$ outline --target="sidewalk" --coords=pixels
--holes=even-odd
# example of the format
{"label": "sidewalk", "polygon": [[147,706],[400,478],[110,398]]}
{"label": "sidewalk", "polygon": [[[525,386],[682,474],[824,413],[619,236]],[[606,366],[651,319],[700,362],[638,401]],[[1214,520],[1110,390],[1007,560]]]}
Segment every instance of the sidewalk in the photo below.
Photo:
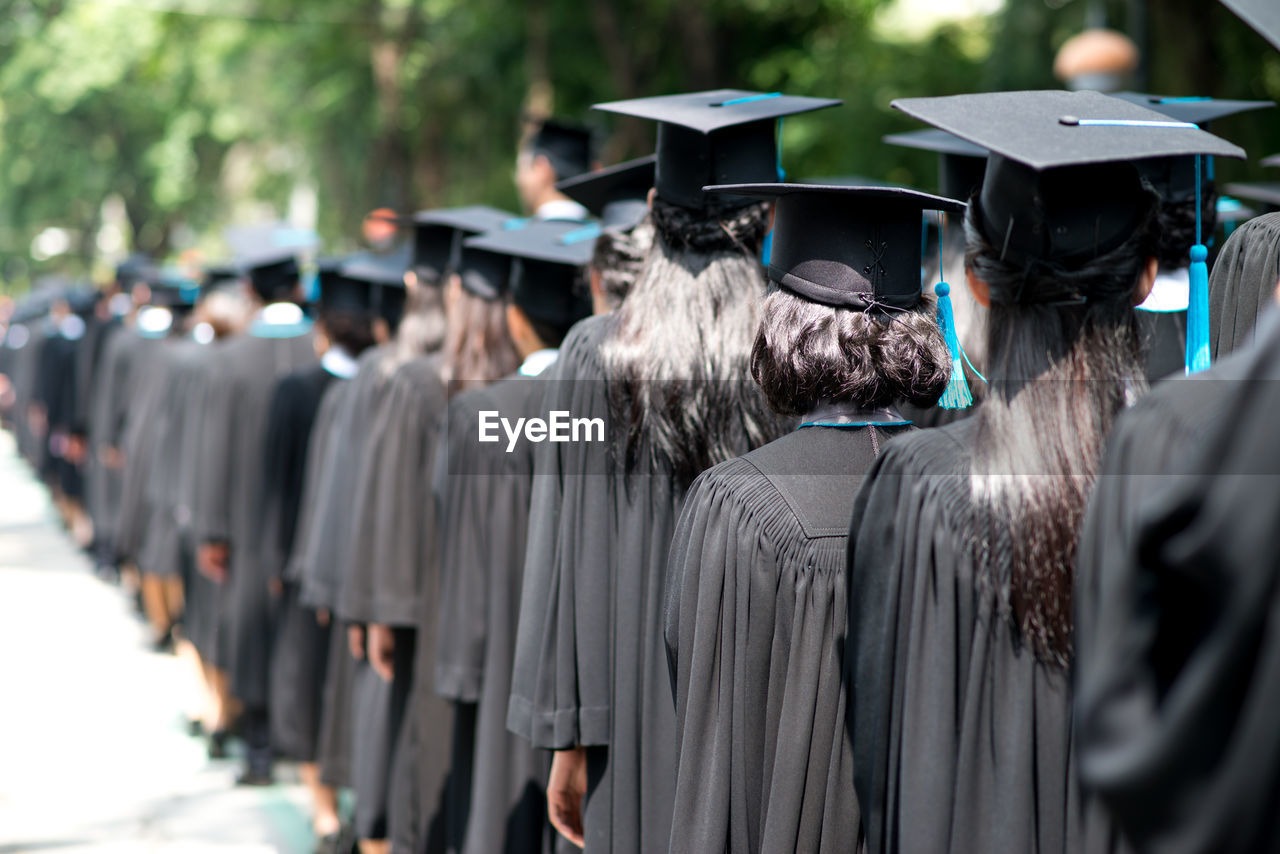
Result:
{"label": "sidewalk", "polygon": [[[115,854],[305,854],[311,847],[305,792],[294,780],[263,789],[238,789],[231,784],[237,769],[236,761],[209,762],[202,741],[186,735],[183,708],[193,686],[185,665],[177,657],[149,652],[144,629],[121,590],[96,580],[86,560],[62,531],[44,492],[15,453],[11,436],[0,432],[0,853]],[[290,781],[293,769],[282,767],[280,777]]]}

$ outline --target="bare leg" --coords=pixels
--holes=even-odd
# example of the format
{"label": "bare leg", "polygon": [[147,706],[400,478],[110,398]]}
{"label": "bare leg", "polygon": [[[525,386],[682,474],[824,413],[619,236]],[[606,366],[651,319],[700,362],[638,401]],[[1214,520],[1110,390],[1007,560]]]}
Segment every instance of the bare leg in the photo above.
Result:
{"label": "bare leg", "polygon": [[385,839],[377,840],[358,840],[358,846],[361,854],[389,854],[390,848],[390,841]]}
{"label": "bare leg", "polygon": [[342,826],[338,811],[338,798],[336,789],[321,782],[319,767],[315,762],[299,764],[299,775],[311,794],[313,806],[313,831],[318,839],[338,832]]}
{"label": "bare leg", "polygon": [[154,640],[159,643],[167,636],[172,626],[172,622],[165,599],[164,579],[154,574],[144,573],[141,576],[141,588],[143,608],[148,621],[152,628]]}

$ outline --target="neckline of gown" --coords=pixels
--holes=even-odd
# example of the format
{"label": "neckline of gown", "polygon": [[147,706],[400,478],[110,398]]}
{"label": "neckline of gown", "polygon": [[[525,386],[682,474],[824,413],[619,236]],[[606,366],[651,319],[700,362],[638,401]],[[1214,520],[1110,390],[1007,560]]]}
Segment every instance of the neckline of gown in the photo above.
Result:
{"label": "neckline of gown", "polygon": [[798,429],[817,426],[853,428],[860,427],[885,427],[908,426],[913,422],[905,418],[892,407],[870,408],[862,407],[852,403],[827,403],[819,405],[802,417]]}

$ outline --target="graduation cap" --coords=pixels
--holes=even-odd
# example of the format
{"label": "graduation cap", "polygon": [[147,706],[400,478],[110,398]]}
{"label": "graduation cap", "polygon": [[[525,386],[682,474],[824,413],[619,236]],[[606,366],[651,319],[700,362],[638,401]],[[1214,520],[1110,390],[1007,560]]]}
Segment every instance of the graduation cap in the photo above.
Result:
{"label": "graduation cap", "polygon": [[984,148],[945,131],[933,128],[887,135],[881,139],[891,145],[935,152],[938,156],[938,188],[940,193],[949,198],[966,200],[981,187],[988,151]]}
{"label": "graduation cap", "polygon": [[588,171],[592,164],[592,134],[589,128],[562,120],[552,118],[544,120],[530,140],[527,147],[535,155],[547,156],[558,179],[578,175]]}
{"label": "graduation cap", "polygon": [[559,182],[555,188],[585,207],[593,215],[600,218],[604,227],[626,230],[641,222],[648,213],[648,193],[654,185],[657,156],[650,155]]}
{"label": "graduation cap", "polygon": [[921,216],[923,211],[963,212],[964,202],[899,187],[763,183],[706,187],[708,192],[732,194],[757,199],[776,200],[772,253],[767,269],[770,280],[812,302],[858,310],[910,309],[921,300]]}
{"label": "graduation cap", "polygon": [[1267,167],[1280,167],[1280,154],[1276,154],[1264,158],[1260,161],[1260,165]]}
{"label": "graduation cap", "polygon": [[[1215,120],[1248,111],[1274,106],[1274,102],[1218,99],[1206,97],[1183,97],[1154,95],[1123,91],[1112,96],[1158,111],[1175,120],[1192,123],[1204,127]],[[1166,202],[1186,202],[1195,200],[1198,189],[1202,193],[1212,178],[1212,170],[1206,165],[1200,171],[1199,188],[1197,182],[1196,157],[1189,156],[1147,159],[1135,164],[1141,173]]]}
{"label": "graduation cap", "polygon": [[1280,209],[1280,182],[1243,182],[1227,184],[1225,188],[1228,194],[1234,197],[1262,204],[1270,209]]}
{"label": "graduation cap", "polygon": [[1273,0],[1222,0],[1223,4],[1280,51],[1280,5]]}
{"label": "graduation cap", "polygon": [[990,150],[979,200],[978,221],[988,241],[1012,261],[1047,260],[1079,262],[1102,255],[1123,243],[1139,224],[1145,193],[1137,172],[1128,162],[1137,159],[1195,154],[1243,158],[1243,150],[1188,123],[1179,122],[1135,104],[1098,93],[1049,90],[992,93],[894,100],[893,107]]}
{"label": "graduation cap", "polygon": [[144,253],[132,253],[116,266],[116,279],[122,290],[129,293],[135,285],[146,281],[153,271],[154,263],[151,258]]}
{"label": "graduation cap", "polygon": [[206,265],[201,272],[200,290],[203,295],[219,288],[240,284],[244,277],[244,271],[240,266],[229,261]]}
{"label": "graduation cap", "polygon": [[465,237],[501,227],[503,223],[516,219],[515,214],[482,205],[420,211],[413,216],[414,232],[412,267],[426,282],[442,282],[448,271],[457,269],[462,242]]}
{"label": "graduation cap", "polygon": [[[1000,249],[1001,257],[1024,265],[1040,260],[1079,265],[1116,249],[1132,235],[1144,214],[1146,189],[1131,161],[1145,158],[1208,155],[1243,158],[1245,151],[1187,122],[1181,122],[1131,102],[1093,92],[1026,91],[897,100],[892,105],[910,115],[988,148],[990,152],[974,218],[989,244]],[[1189,373],[1209,367],[1207,249],[1200,241],[1200,206],[1196,208],[1196,242],[1190,250],[1191,297],[1188,311],[1186,364]],[[1079,301],[1082,295],[1024,293],[1019,300]]]}
{"label": "graduation cap", "polygon": [[567,328],[591,313],[591,301],[581,286],[582,270],[589,263],[600,228],[598,224],[581,224],[553,221],[532,222],[520,229],[500,230],[466,240],[466,249],[510,258],[510,273],[507,285],[513,302],[532,318],[559,328]]}
{"label": "graduation cap", "polygon": [[300,271],[293,248],[266,252],[245,261],[246,273],[254,290],[264,301],[269,302],[292,297],[299,280]]}
{"label": "graduation cap", "polygon": [[345,276],[343,269],[349,259],[345,257],[336,257],[317,260],[318,304],[321,311],[347,314],[366,315],[371,313],[374,299],[373,294],[376,287],[371,281]]}
{"label": "graduation cap", "polygon": [[1189,122],[1203,127],[1216,120],[1240,113],[1275,106],[1273,101],[1219,99],[1197,96],[1164,96],[1126,91],[1111,95],[1161,113],[1175,120]]}
{"label": "graduation cap", "polygon": [[[792,96],[731,89],[709,91],[595,104],[594,109],[658,121],[656,179],[657,194],[666,201],[699,211],[712,199],[701,190],[708,185],[775,182],[780,176],[777,122],[786,116],[836,106],[840,100]],[[732,202],[731,196],[719,196],[720,203]]]}
{"label": "graduation cap", "polygon": [[170,267],[151,271],[148,283],[150,291],[149,305],[167,308],[174,311],[182,311],[192,307],[199,295],[199,283],[177,269]]}

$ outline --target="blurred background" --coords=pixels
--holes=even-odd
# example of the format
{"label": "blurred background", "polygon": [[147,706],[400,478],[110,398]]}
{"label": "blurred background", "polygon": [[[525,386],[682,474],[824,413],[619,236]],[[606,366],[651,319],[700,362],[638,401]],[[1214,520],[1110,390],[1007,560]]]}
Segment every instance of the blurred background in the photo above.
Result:
{"label": "blurred background", "polygon": [[[523,117],[553,114],[587,120],[600,129],[601,161],[607,163],[652,150],[652,123],[610,122],[587,111],[597,101],[723,86],[841,97],[846,108],[786,124],[784,159],[792,177],[856,175],[927,187],[933,184],[935,156],[881,144],[882,134],[919,126],[887,107],[894,97],[1066,85],[1053,73],[1056,52],[1083,29],[1106,27],[1128,36],[1138,53],[1126,82],[1133,89],[1161,94],[1280,99],[1280,56],[1220,4],[1204,0],[480,0],[0,0],[0,293],[25,291],[40,275],[107,278],[114,263],[135,249],[158,257],[222,253],[221,230],[228,223],[280,220],[316,232],[329,252],[354,248],[365,212],[381,207],[406,210],[479,201],[514,209],[512,170]],[[1212,130],[1246,147],[1250,163],[1221,163],[1220,182],[1263,176],[1257,160],[1280,149],[1280,121],[1267,112],[1220,121]]]}

